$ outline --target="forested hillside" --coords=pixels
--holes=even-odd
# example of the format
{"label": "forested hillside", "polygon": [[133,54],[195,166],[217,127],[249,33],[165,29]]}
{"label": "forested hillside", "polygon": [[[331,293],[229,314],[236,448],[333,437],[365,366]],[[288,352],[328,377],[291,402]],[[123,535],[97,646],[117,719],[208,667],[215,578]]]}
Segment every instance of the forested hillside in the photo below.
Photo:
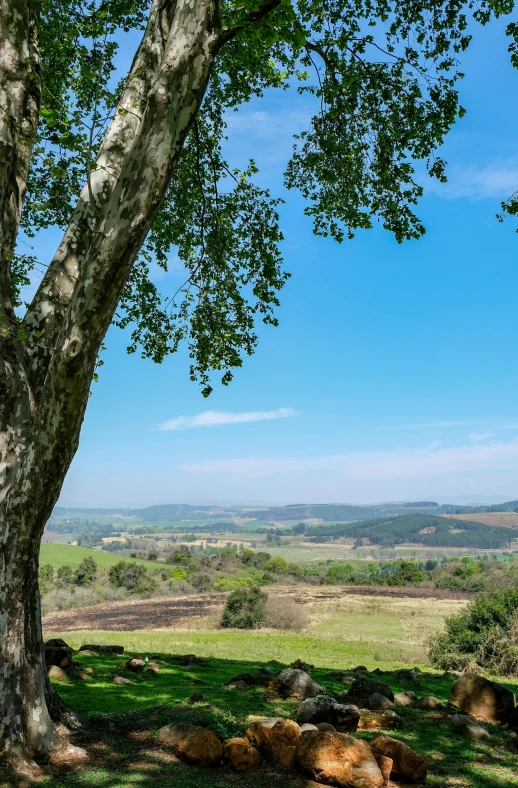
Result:
{"label": "forested hillside", "polygon": [[367,540],[372,544],[388,547],[403,543],[412,543],[438,547],[470,547],[484,549],[500,549],[508,547],[518,534],[513,529],[502,527],[493,527],[476,522],[423,514],[413,513],[394,517],[390,519],[382,518],[373,521],[329,526],[317,526],[306,529],[306,535],[313,542],[329,541],[342,538],[354,539],[358,547]]}

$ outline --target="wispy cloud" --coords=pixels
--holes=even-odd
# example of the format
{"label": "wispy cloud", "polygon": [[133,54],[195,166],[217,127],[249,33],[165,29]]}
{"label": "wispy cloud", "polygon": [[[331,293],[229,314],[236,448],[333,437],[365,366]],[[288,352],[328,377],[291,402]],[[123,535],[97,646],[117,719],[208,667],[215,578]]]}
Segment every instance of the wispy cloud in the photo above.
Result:
{"label": "wispy cloud", "polygon": [[491,432],[472,432],[467,436],[469,441],[476,442],[480,442],[488,439],[495,436],[495,432]]}
{"label": "wispy cloud", "polygon": [[206,411],[194,416],[181,416],[162,423],[159,428],[164,431],[182,430],[200,427],[212,427],[224,425],[263,421],[267,421],[295,416],[297,413],[293,408],[280,408],[273,411],[258,411],[235,413],[212,411]]}
{"label": "wispy cloud", "polygon": [[444,185],[434,179],[427,186],[427,190],[448,199],[466,198],[472,200],[477,200],[485,198],[500,198],[505,199],[516,191],[518,184],[518,158],[512,158],[495,160],[482,167],[462,165],[453,165],[447,170],[448,180]]}
{"label": "wispy cloud", "polygon": [[518,440],[513,441],[440,448],[435,444],[419,449],[400,449],[389,451],[343,454],[309,457],[276,457],[223,459],[198,462],[180,466],[186,473],[231,475],[237,478],[254,478],[272,476],[284,473],[323,470],[340,474],[341,480],[376,480],[381,479],[394,480],[422,478],[431,479],[447,475],[469,474],[476,472],[496,472],[507,470],[518,472]]}

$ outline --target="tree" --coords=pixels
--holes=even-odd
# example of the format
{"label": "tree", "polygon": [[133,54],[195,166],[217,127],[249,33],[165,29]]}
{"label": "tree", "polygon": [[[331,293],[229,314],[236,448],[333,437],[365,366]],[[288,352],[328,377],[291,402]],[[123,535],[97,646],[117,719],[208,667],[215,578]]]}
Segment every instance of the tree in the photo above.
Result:
{"label": "tree", "polygon": [[221,621],[222,628],[236,628],[251,629],[256,628],[264,623],[266,615],[266,608],[267,594],[260,590],[257,586],[238,588],[231,593],[227,599]]}
{"label": "tree", "polygon": [[120,561],[109,569],[109,580],[112,585],[119,588],[124,588],[131,593],[136,592],[139,586],[144,583],[147,573],[144,566],[131,562]]}
{"label": "tree", "polygon": [[[190,374],[209,395],[211,370],[221,371],[224,385],[257,344],[256,320],[275,325],[278,293],[287,279],[280,255],[279,201],[255,184],[253,161],[242,173],[230,168],[224,158],[225,113],[269,89],[294,87],[314,100],[315,114],[300,135],[286,171],[286,186],[301,190],[316,233],[339,241],[378,220],[400,240],[421,235],[424,229],[413,209],[423,190],[414,178],[413,159],[424,159],[431,175],[444,179],[444,162],[434,153],[460,112],[455,85],[458,55],[469,43],[462,0],[394,0],[394,4],[339,0],[239,0],[110,0],[0,0],[0,445],[0,586],[2,590],[0,660],[4,666],[0,687],[0,752],[11,758],[47,757],[60,744],[53,722],[68,711],[48,682],[43,655],[38,584],[38,561],[41,536],[78,445],[80,431],[103,340],[110,323],[133,327],[130,349],[159,362],[186,340],[192,360]],[[186,284],[169,300],[163,299],[148,276],[151,259],[165,268],[173,244],[186,267]],[[22,229],[27,237],[48,226],[63,228],[63,238],[51,262],[21,251],[16,241]],[[119,32],[138,28],[144,32],[129,72],[115,88],[112,80]],[[33,271],[44,274],[31,303],[24,306],[21,291]],[[487,21],[494,8],[483,0],[474,15]],[[495,14],[509,11],[511,4],[494,5]]]}
{"label": "tree", "polygon": [[76,585],[84,585],[82,586],[90,585],[95,581],[97,574],[97,562],[91,557],[89,556],[82,560],[79,566],[74,573],[74,581]]}

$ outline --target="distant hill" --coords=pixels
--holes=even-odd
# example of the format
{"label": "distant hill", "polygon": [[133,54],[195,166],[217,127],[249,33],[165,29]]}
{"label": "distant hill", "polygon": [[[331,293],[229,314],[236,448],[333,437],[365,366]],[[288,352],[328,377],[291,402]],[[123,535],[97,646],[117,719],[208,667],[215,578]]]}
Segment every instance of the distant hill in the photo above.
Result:
{"label": "distant hill", "polygon": [[365,542],[385,547],[391,547],[403,543],[410,543],[436,547],[465,547],[483,549],[498,549],[507,548],[516,536],[516,531],[510,528],[489,526],[480,522],[423,514],[412,513],[394,517],[390,519],[382,518],[373,521],[330,526],[316,526],[306,530],[306,536],[313,542],[331,541],[341,538],[354,539],[357,547]]}

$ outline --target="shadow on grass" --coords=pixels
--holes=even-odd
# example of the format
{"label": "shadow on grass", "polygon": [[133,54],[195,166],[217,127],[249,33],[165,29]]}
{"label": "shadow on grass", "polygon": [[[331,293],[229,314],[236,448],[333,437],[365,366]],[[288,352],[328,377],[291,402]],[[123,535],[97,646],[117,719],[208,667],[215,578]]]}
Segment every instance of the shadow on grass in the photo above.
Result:
{"label": "shadow on grass", "polygon": [[[292,716],[298,703],[275,698],[270,700],[262,686],[251,686],[243,690],[227,689],[226,684],[239,673],[256,673],[259,668],[270,668],[273,674],[287,665],[274,661],[268,662],[207,658],[184,668],[172,654],[146,654],[156,658],[160,673],[131,674],[121,666],[129,655],[91,657],[77,653],[77,666],[67,684],[57,684],[60,693],[69,705],[92,718],[92,726],[75,736],[74,742],[88,750],[89,760],[75,769],[55,768],[43,783],[54,788],[120,788],[176,785],[185,788],[223,788],[230,785],[239,788],[303,788],[315,784],[294,772],[265,761],[252,775],[239,775],[223,767],[204,769],[183,764],[169,750],[158,743],[156,733],[161,726],[177,721],[185,721],[208,727],[221,739],[243,734],[248,715]],[[518,751],[514,750],[509,734],[490,725],[491,742],[473,742],[452,732],[447,712],[425,712],[411,707],[397,707],[403,723],[401,730],[385,732],[403,741],[426,758],[429,765],[427,785],[431,787],[499,788],[518,786]],[[383,671],[382,679],[390,684],[394,692],[412,689],[420,696],[432,694],[446,702],[455,677],[423,672],[416,686],[406,671]],[[347,687],[336,678],[336,665],[331,674],[324,667],[310,672],[313,678],[329,692],[338,693]],[[204,693],[207,702],[189,705],[188,701],[193,692]],[[135,683],[118,685],[112,681],[115,672]],[[91,679],[81,681],[78,674],[86,666],[93,670]],[[357,736],[369,741],[376,733],[358,732]],[[3,783],[0,775],[0,788],[18,783]]]}

